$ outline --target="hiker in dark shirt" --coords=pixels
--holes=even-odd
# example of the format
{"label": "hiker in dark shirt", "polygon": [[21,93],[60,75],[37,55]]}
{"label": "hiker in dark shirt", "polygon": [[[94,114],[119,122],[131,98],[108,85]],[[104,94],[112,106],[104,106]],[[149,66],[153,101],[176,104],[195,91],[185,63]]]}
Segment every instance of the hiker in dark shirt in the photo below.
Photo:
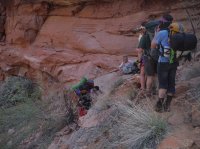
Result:
{"label": "hiker in dark shirt", "polygon": [[146,22],[143,22],[141,28],[142,32],[142,36],[139,42],[138,49],[139,54],[140,52],[139,60],[140,58],[140,75],[141,89],[144,90],[146,89],[148,94],[152,93],[151,92],[153,82],[156,71],[156,63],[149,57],[150,53],[151,41],[149,33],[146,30],[145,26]]}

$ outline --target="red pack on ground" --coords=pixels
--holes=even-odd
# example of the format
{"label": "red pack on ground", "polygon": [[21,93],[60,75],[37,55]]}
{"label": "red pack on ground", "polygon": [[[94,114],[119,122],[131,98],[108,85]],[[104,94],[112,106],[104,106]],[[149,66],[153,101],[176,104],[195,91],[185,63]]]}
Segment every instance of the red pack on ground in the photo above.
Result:
{"label": "red pack on ground", "polygon": [[87,114],[87,110],[83,107],[79,107],[79,117],[81,117]]}

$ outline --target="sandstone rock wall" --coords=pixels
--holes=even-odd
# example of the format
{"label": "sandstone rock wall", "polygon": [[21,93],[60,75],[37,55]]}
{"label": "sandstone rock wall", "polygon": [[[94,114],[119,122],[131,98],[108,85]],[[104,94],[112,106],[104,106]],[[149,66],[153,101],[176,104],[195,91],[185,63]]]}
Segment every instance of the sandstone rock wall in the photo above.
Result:
{"label": "sandstone rock wall", "polygon": [[[128,0],[96,1],[92,0],[87,2],[83,1],[74,1],[54,0],[50,1],[46,0],[10,0],[8,1],[2,0],[0,7],[0,41],[3,46],[0,47],[0,61],[1,79],[8,75],[18,75],[27,76],[38,80],[50,80],[46,78],[50,78],[54,82],[66,83],[75,81],[84,75],[91,77],[95,77],[117,68],[121,60],[122,55],[136,55],[135,49],[138,41],[137,35],[132,33],[122,34],[122,31],[126,31],[140,26],[141,21],[151,18],[157,18],[166,12],[171,12],[175,19],[183,22],[188,31],[192,31],[190,22],[184,7],[187,7],[189,12],[192,13],[192,18],[196,20],[196,25],[199,15],[199,9],[200,5],[198,0],[194,0],[189,3],[187,1],[164,1]],[[198,9],[193,12],[194,6]]]}

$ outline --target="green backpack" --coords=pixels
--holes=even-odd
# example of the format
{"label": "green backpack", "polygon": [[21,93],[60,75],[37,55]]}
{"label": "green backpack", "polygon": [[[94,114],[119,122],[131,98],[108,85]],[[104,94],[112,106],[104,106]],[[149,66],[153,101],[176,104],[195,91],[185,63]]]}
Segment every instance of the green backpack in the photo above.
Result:
{"label": "green backpack", "polygon": [[72,90],[76,90],[80,88],[80,86],[82,86],[89,80],[85,77],[83,77],[78,84],[77,84],[73,86],[72,85]]}

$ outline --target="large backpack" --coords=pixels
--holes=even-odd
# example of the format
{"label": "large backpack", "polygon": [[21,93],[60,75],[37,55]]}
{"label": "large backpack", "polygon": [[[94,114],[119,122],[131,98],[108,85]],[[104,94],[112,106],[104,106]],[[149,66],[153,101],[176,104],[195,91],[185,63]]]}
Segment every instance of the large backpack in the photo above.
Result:
{"label": "large backpack", "polygon": [[[160,21],[158,20],[153,20],[149,21],[148,23],[146,23],[145,27],[147,31],[148,36],[149,34],[150,41],[154,40],[153,39],[158,26],[160,23]],[[149,52],[151,53],[148,54],[156,63],[158,59],[160,53],[158,49],[153,49],[152,51],[152,48]]]}
{"label": "large backpack", "polygon": [[178,51],[191,51],[195,49],[197,44],[197,37],[193,34],[185,33],[184,30],[183,25],[179,23],[172,23],[169,28],[170,30],[169,41],[170,39],[170,46],[173,50]]}
{"label": "large backpack", "polygon": [[[191,51],[195,49],[197,44],[197,39],[195,35],[193,34],[186,33],[184,32],[184,28],[182,24],[178,23],[172,23],[169,28],[168,30],[169,34],[169,40],[171,51],[170,53],[173,53],[177,51]],[[160,51],[156,49],[152,49],[151,51],[151,55],[155,61],[157,61],[159,56],[160,55],[161,55]],[[169,61],[171,62],[175,61],[173,59],[175,58],[173,58]],[[158,45],[162,47],[163,49],[162,45]],[[171,54],[173,55],[175,54]]]}
{"label": "large backpack", "polygon": [[191,51],[195,49],[197,44],[197,39],[195,35],[194,34],[182,33],[176,33],[178,34],[171,35],[170,40],[170,45],[173,50],[178,51]]}
{"label": "large backpack", "polygon": [[78,84],[77,84],[73,86],[72,85],[72,90],[77,90],[78,89],[88,81],[89,80],[85,77],[83,77]]}
{"label": "large backpack", "polygon": [[151,41],[152,41],[155,34],[155,31],[158,26],[160,23],[160,21],[158,20],[152,20],[150,21],[145,24],[145,29],[146,27],[147,32],[149,35]]}

